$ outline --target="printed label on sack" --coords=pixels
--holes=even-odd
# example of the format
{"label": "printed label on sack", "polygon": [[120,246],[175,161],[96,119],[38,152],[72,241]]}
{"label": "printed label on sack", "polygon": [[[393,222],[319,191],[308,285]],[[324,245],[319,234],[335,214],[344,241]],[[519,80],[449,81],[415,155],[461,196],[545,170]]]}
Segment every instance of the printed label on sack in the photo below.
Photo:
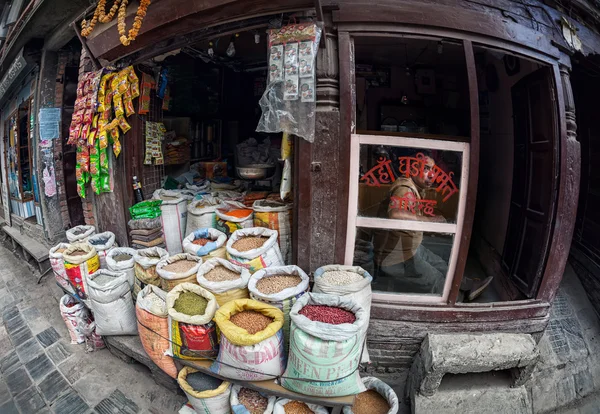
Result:
{"label": "printed label on sack", "polygon": [[212,358],[218,355],[218,347],[215,323],[212,321],[205,325],[195,325],[171,320],[172,350],[174,356],[184,359],[195,359]]}
{"label": "printed label on sack", "polygon": [[99,259],[97,255],[96,255],[80,264],[73,264],[65,261],[65,271],[78,296],[83,299],[87,298],[85,288],[84,278],[88,275],[95,273],[99,269],[100,265]]}
{"label": "printed label on sack", "polygon": [[227,252],[227,257],[230,262],[235,265],[248,269],[251,274],[252,274],[259,270],[268,267],[264,260],[262,256],[253,259],[247,260],[232,256]]}

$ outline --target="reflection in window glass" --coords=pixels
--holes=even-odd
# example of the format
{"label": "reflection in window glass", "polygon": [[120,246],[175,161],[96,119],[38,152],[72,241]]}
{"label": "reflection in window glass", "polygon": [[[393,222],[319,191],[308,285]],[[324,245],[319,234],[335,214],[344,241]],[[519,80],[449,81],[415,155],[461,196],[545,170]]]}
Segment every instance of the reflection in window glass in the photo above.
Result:
{"label": "reflection in window glass", "polygon": [[411,294],[432,294],[441,296],[447,275],[454,236],[446,234],[411,231],[364,228],[357,228],[354,256],[354,265],[360,266],[372,274],[374,278],[372,285],[373,291]]}
{"label": "reflection in window glass", "polygon": [[459,187],[462,163],[462,153],[454,151],[432,150],[413,148],[361,145],[358,211],[359,216],[446,223],[455,223],[458,209]]}

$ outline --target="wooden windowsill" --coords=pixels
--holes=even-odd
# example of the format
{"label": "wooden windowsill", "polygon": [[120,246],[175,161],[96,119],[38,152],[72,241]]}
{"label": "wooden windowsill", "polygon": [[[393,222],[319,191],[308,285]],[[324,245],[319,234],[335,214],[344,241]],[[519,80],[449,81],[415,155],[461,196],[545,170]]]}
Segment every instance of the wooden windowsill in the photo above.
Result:
{"label": "wooden windowsill", "polygon": [[355,134],[369,135],[399,137],[421,138],[424,139],[433,139],[445,141],[464,142],[470,142],[470,138],[468,137],[446,135],[430,134],[419,133],[399,132],[378,131],[364,130],[357,130]]}

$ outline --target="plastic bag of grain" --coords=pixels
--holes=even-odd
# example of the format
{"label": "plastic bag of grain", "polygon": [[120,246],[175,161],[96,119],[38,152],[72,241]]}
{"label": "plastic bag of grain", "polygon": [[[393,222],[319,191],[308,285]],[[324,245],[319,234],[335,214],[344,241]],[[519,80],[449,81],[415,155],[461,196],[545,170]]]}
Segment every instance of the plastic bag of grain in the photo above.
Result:
{"label": "plastic bag of grain", "polygon": [[253,210],[246,207],[243,203],[235,201],[223,201],[216,211],[216,228],[224,233],[228,236],[237,230],[247,228],[253,227]]}
{"label": "plastic bag of grain", "polygon": [[[327,265],[317,269],[314,274],[314,281],[313,292],[331,294],[350,298],[362,306],[366,313],[367,319],[370,319],[370,313],[372,294],[371,288],[372,276],[366,271],[360,267],[356,266],[332,265]],[[362,340],[365,343],[361,363],[369,363],[370,359],[366,344],[366,339],[368,324],[364,328]]]}
{"label": "plastic bag of grain", "polygon": [[100,269],[107,269],[106,258],[109,252],[113,247],[117,247],[117,244],[115,242],[115,236],[113,232],[107,231],[99,234],[95,234],[89,237],[87,242],[95,248],[97,252],[100,262]]}
{"label": "plastic bag of grain", "polygon": [[167,295],[167,306],[169,318],[169,338],[171,346],[171,355],[179,359],[197,360],[216,357],[218,353],[218,342],[215,324],[212,320],[218,306],[216,300],[212,294],[200,286],[190,283],[181,283],[173,288]]}
{"label": "plastic bag of grain", "polygon": [[184,252],[202,257],[216,255],[216,257],[223,257],[226,253],[225,244],[227,240],[227,236],[220,231],[212,228],[201,228],[190,233],[182,242]]}
{"label": "plastic bag of grain", "polygon": [[[315,414],[327,414],[329,413],[328,409],[322,406],[314,404],[301,402],[283,398],[277,400],[274,406],[273,414],[286,414],[290,412],[307,412],[306,407],[311,412]],[[285,404],[291,404],[286,412]]]}
{"label": "plastic bag of grain", "polygon": [[273,379],[280,376],[285,369],[286,364],[282,329],[283,323],[283,314],[279,309],[261,302],[249,299],[240,299],[229,302],[218,309],[215,315],[214,319],[221,333],[218,358],[211,366],[211,371],[223,376],[231,378],[237,378],[247,381],[259,381]]}
{"label": "plastic bag of grain", "polygon": [[218,258],[213,258],[204,262],[200,267],[197,274],[197,280],[198,284],[212,293],[215,297],[219,306],[221,306],[233,300],[250,298],[247,287],[250,274],[247,269],[235,265],[224,259]]}
{"label": "plastic bag of grain", "polygon": [[232,410],[235,414],[252,414],[256,413],[261,414],[272,414],[277,397],[270,395],[265,395],[254,390],[233,383],[231,391],[230,402]]}
{"label": "plastic bag of grain", "polygon": [[166,250],[156,247],[149,248],[136,250],[134,256],[134,269],[135,277],[133,294],[136,299],[141,290],[147,285],[161,286],[161,280],[156,271],[156,266],[160,260],[167,258],[168,254]]}
{"label": "plastic bag of grain", "polygon": [[200,266],[202,263],[202,258],[185,253],[182,253],[160,260],[156,266],[156,271],[161,280],[161,285],[162,289],[168,292],[178,285],[185,282],[196,283],[196,275]]}
{"label": "plastic bag of grain", "polygon": [[67,230],[66,233],[67,240],[71,243],[77,243],[86,242],[88,238],[94,234],[96,230],[94,226],[83,225],[79,225]]}
{"label": "plastic bag of grain", "polygon": [[79,344],[85,342],[85,335],[82,329],[83,323],[91,320],[88,309],[84,305],[83,303],[76,301],[71,295],[63,295],[60,301],[60,308],[61,316],[67,327],[71,340],[71,344]]}
{"label": "plastic bag of grain", "polygon": [[226,245],[228,260],[237,265],[248,269],[251,274],[261,269],[274,266],[283,266],[284,264],[277,241],[278,231],[260,227],[252,227],[254,228],[243,229],[235,231],[231,236]]}
{"label": "plastic bag of grain", "polygon": [[278,241],[281,253],[285,264],[291,264],[292,260],[292,212],[293,204],[269,200],[258,200],[253,203],[254,217],[254,227],[264,227],[278,231]]}
{"label": "plastic bag of grain", "polygon": [[63,252],[63,259],[66,273],[75,292],[82,300],[87,298],[87,277],[99,270],[100,264],[98,256],[94,247],[86,243],[74,243]]}
{"label": "plastic bag of grain", "polygon": [[59,285],[68,292],[73,293],[74,291],[70,283],[69,284],[69,279],[66,273],[63,257],[63,252],[66,251],[70,244],[64,243],[60,243],[49,250],[49,260],[56,280]]}
{"label": "plastic bag of grain", "polygon": [[166,190],[157,190],[152,197],[155,199],[160,199],[163,201],[161,205],[161,220],[163,233],[167,250],[171,254],[177,254],[182,252],[182,241],[185,236],[185,232],[187,223],[187,201],[177,192]]}
{"label": "plastic bag of grain", "polygon": [[173,378],[177,378],[177,368],[172,358],[166,354],[170,349],[168,315],[166,301],[166,292],[156,286],[148,285],[141,290],[137,296],[136,305],[136,312],[138,332],[144,349],[153,362],[166,373]]}
{"label": "plastic bag of grain", "polygon": [[137,325],[136,316],[131,293],[131,287],[129,283],[128,276],[123,272],[115,272],[103,269],[89,276],[88,280],[89,296],[92,310],[96,324],[96,332],[100,335],[137,335]]}
{"label": "plastic bag of grain", "polygon": [[208,195],[204,195],[199,199],[193,200],[188,207],[188,216],[185,234],[189,234],[200,228],[216,228],[216,211],[221,203],[221,199]]}
{"label": "plastic bag of grain", "polygon": [[[362,381],[367,390],[355,396],[354,402],[352,406],[346,406],[342,409],[344,414],[396,414],[399,410],[399,401],[397,395],[391,387],[379,379],[374,377],[363,377]],[[378,393],[373,395],[373,392]]]}
{"label": "plastic bag of grain", "polygon": [[[291,320],[290,335],[289,360],[282,382],[283,387],[292,391],[313,396],[330,397],[345,396],[359,393],[365,390],[358,371],[363,345],[360,341],[364,325],[368,324],[365,310],[354,301],[348,298],[318,293],[307,293],[298,299],[290,313]],[[328,310],[353,314],[354,322],[334,324],[310,319],[301,312],[307,305],[326,306]],[[317,317],[322,317],[326,313],[320,310]],[[318,352],[309,352],[305,350],[318,350]]]}
{"label": "plastic bag of grain", "polygon": [[178,375],[177,380],[180,387],[185,393],[197,414],[230,414],[231,410],[229,401],[231,390],[231,383],[224,381],[220,383],[217,388],[213,389],[199,390],[194,389],[188,381],[188,377],[192,374],[198,373],[198,371],[190,367],[184,366]]}
{"label": "plastic bag of grain", "polygon": [[108,270],[115,272],[124,272],[126,276],[131,289],[133,289],[135,281],[135,272],[134,267],[135,263],[134,258],[136,251],[135,249],[123,247],[117,247],[112,249],[111,249],[106,258]]}
{"label": "plastic bag of grain", "polygon": [[274,306],[282,310],[284,317],[284,323],[283,328],[286,351],[289,343],[290,315],[291,309],[296,302],[298,298],[308,292],[310,279],[308,275],[300,268],[294,265],[289,266],[271,267],[260,270],[253,274],[248,283],[248,288],[251,298]]}

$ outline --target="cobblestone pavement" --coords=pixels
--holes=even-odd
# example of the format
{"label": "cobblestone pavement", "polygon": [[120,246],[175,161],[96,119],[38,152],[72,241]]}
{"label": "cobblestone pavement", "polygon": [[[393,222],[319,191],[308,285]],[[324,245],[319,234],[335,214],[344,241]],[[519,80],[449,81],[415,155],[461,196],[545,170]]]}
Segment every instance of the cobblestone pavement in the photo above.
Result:
{"label": "cobblestone pavement", "polygon": [[59,310],[59,302],[62,292],[56,285],[52,273],[47,274],[41,284],[36,284],[36,278],[26,263],[14,255],[12,251],[0,243],[0,414],[47,414],[74,414],[95,413],[99,414],[138,413],[148,413],[161,414],[176,413],[186,399],[156,384],[150,377],[147,368],[139,364],[127,364],[114,356],[106,349],[90,353],[85,352],[85,345],[70,345],[70,337]]}

